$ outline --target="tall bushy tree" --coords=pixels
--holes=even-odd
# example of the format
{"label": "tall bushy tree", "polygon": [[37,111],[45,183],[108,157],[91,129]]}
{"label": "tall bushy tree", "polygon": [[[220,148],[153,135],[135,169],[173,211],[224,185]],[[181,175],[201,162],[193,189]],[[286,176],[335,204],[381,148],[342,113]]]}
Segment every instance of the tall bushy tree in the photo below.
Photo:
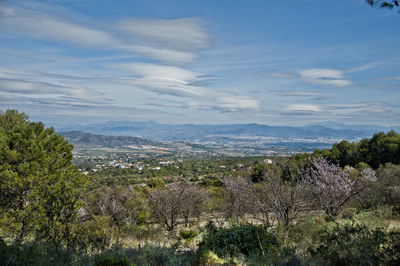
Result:
{"label": "tall bushy tree", "polygon": [[320,157],[324,157],[335,163],[339,164],[342,167],[348,165],[353,167],[362,162],[366,163],[374,169],[376,169],[381,165],[388,163],[399,164],[400,162],[400,135],[393,130],[387,133],[381,132],[374,134],[371,139],[366,138],[361,140],[359,143],[350,143],[345,140],[333,145],[332,149],[322,151],[316,150],[313,155]]}
{"label": "tall bushy tree", "polygon": [[386,163],[400,164],[400,135],[393,131],[391,131],[386,134],[382,132],[373,135],[372,139],[365,139],[360,142],[360,152],[362,156],[363,161],[367,163],[375,169]]}
{"label": "tall bushy tree", "polygon": [[85,187],[86,182],[84,177],[72,163],[72,146],[61,136],[55,133],[54,128],[45,128],[42,123],[30,122],[25,114],[12,110],[8,110],[0,115],[0,223],[2,234],[7,234],[19,245],[28,234],[35,238],[49,241],[58,246],[70,244],[72,232],[76,225],[77,211],[81,204],[80,199],[81,194]]}

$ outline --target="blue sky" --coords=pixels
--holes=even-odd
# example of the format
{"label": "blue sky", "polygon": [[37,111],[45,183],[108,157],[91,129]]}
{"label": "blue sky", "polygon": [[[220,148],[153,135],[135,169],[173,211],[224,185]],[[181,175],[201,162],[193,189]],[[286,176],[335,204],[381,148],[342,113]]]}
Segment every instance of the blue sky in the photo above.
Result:
{"label": "blue sky", "polygon": [[300,125],[330,121],[352,124],[368,124],[395,126],[400,124],[400,35],[398,31],[400,24],[400,14],[395,11],[371,8],[362,0],[244,1],[129,1],[125,0],[113,1],[49,1],[0,1],[0,110],[15,109],[26,112],[34,120],[41,120],[48,124],[88,123],[115,120],[145,121],[154,120],[163,123],[198,123],[205,124],[256,123],[274,125]]}

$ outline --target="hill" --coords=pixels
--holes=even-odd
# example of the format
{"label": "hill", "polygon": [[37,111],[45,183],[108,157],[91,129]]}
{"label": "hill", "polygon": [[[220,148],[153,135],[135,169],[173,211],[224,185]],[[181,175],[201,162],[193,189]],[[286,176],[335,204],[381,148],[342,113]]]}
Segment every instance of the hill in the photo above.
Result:
{"label": "hill", "polygon": [[155,142],[141,138],[137,137],[125,136],[114,136],[98,135],[90,133],[79,131],[70,131],[68,132],[61,132],[60,134],[64,136],[68,141],[74,145],[98,146],[112,148],[119,148],[133,146],[140,146],[138,147],[147,146],[154,146],[165,147],[166,145],[159,142]]}

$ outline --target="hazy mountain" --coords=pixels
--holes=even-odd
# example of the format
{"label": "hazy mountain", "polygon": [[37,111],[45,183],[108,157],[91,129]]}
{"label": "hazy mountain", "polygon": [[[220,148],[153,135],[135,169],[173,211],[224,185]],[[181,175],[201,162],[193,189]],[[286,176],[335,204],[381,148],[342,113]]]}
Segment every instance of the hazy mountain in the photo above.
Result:
{"label": "hazy mountain", "polygon": [[113,136],[99,135],[78,131],[71,131],[67,132],[61,132],[60,134],[64,136],[69,142],[75,145],[98,146],[113,148],[119,147],[132,146],[166,146],[162,143],[158,143],[137,137],[125,136]]}
{"label": "hazy mountain", "polygon": [[[393,128],[363,125],[346,125],[338,123],[330,122],[317,125],[310,125],[298,127],[286,126],[272,126],[256,124],[239,124],[217,125],[206,125],[184,124],[180,125],[162,124],[153,121],[147,122],[110,121],[105,123],[66,127],[57,127],[57,131],[76,130],[88,132],[95,134],[137,137],[154,141],[163,141],[174,142],[178,141],[193,142],[214,142],[220,144],[232,141],[241,141],[241,139],[258,138],[300,139],[340,139],[357,140],[361,138],[370,137],[374,133],[381,131],[387,132]],[[134,138],[121,139],[120,137],[116,137],[110,141],[109,144],[119,143],[140,141],[140,139]],[[103,141],[100,137],[87,136],[83,137],[78,135],[75,139],[81,138],[85,141],[95,142],[96,140]]]}
{"label": "hazy mountain", "polygon": [[372,125],[359,125],[355,124],[352,125],[344,124],[332,121],[327,121],[329,122],[325,122],[317,124],[310,124],[310,126],[316,126],[320,125],[328,128],[341,130],[345,129],[349,129],[358,131],[362,131],[366,133],[369,132],[371,134],[383,131],[383,132],[387,132],[391,130],[394,130],[398,132],[400,131],[400,126],[396,126],[388,127]]}

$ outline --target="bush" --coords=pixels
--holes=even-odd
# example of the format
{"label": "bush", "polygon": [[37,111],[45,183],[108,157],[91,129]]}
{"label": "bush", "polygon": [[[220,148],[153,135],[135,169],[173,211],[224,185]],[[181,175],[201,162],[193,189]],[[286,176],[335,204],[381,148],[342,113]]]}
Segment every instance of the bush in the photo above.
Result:
{"label": "bush", "polygon": [[69,264],[70,260],[73,254],[64,249],[57,249],[51,244],[33,242],[31,243],[25,243],[21,245],[7,245],[0,237],[0,265],[10,266],[25,265],[64,265]]}
{"label": "bush", "polygon": [[286,265],[295,266],[302,265],[301,260],[297,257],[296,252],[294,249],[290,248],[282,248],[279,253],[275,254],[269,254],[269,256],[265,256],[261,254],[254,254],[247,258],[247,261],[246,265],[257,265],[255,266],[262,265]]}
{"label": "bush", "polygon": [[129,266],[133,264],[129,261],[129,260],[124,253],[118,250],[114,250],[109,252],[95,256],[93,265],[96,266]]}
{"label": "bush", "polygon": [[179,241],[183,241],[184,242],[184,246],[189,246],[199,234],[199,232],[194,231],[190,230],[186,230],[182,229],[179,233],[178,238]]}
{"label": "bush", "polygon": [[331,265],[395,265],[400,263],[400,244],[399,246],[400,232],[395,232],[387,233],[379,229],[372,230],[365,226],[359,224],[355,225],[347,223],[343,225],[336,224],[333,228],[325,228],[320,231],[317,239],[315,245],[309,248],[309,252],[313,258],[320,260],[326,264]]}
{"label": "bush", "polygon": [[279,246],[275,236],[264,228],[260,226],[246,224],[244,225],[235,225],[229,228],[223,228],[207,232],[201,243],[199,245],[199,256],[201,257],[209,251],[211,251],[219,257],[226,258],[235,258],[244,255],[246,257],[253,254],[271,254],[277,252]]}
{"label": "bush", "polygon": [[135,265],[165,265],[165,266],[169,265],[173,266],[178,265],[194,265],[193,258],[193,253],[189,252],[177,252],[176,247],[162,247],[150,246],[146,246],[139,250],[135,249],[127,250],[126,253],[127,257],[133,261]]}

